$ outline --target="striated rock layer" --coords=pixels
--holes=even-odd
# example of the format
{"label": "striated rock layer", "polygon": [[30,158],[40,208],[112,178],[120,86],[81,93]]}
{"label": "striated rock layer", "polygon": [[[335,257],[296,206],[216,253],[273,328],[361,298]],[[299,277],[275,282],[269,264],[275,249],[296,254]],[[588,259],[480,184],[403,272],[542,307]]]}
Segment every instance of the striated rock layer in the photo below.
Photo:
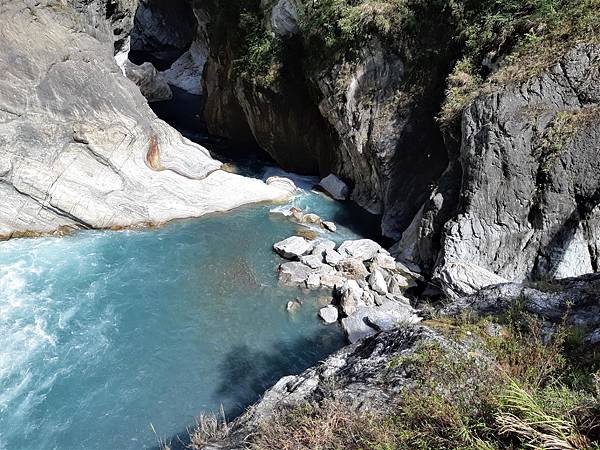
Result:
{"label": "striated rock layer", "polygon": [[189,141],[155,116],[135,85],[124,76],[114,60],[114,52],[119,50],[131,28],[136,2],[131,0],[58,3],[54,1],[38,2],[15,0],[0,3],[0,126],[0,236],[52,232],[60,229],[122,227],[138,224],[154,224],[177,218],[197,216],[210,212],[227,210],[245,203],[279,199],[289,194],[284,190],[219,170],[221,164],[211,158],[205,149]]}

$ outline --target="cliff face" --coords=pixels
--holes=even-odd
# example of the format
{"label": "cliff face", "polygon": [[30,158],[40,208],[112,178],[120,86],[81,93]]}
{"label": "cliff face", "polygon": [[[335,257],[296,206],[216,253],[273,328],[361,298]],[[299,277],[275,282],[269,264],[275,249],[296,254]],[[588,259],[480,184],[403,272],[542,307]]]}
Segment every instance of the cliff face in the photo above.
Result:
{"label": "cliff face", "polygon": [[[352,56],[334,56],[322,61],[322,51],[299,24],[300,9],[308,7],[301,2],[284,0],[277,2],[266,2],[245,8],[238,6],[223,7],[209,2],[195,2],[195,8],[203,11],[208,19],[209,56],[204,74],[206,100],[205,117],[210,130],[216,134],[244,141],[255,141],[286,169],[324,175],[333,172],[352,186],[352,199],[370,211],[383,215],[383,232],[396,239],[428,194],[428,185],[438,177],[446,165],[446,156],[440,133],[434,122],[434,111],[443,91],[443,71],[431,71],[423,85],[416,89],[416,82],[406,73],[413,71],[412,60],[406,61],[400,53],[374,38],[366,38]],[[450,56],[445,55],[436,59],[443,68]],[[263,74],[258,66],[262,63],[267,69]],[[247,26],[248,16],[256,23]],[[239,132],[246,123],[245,133]]]}
{"label": "cliff face", "polygon": [[219,171],[220,163],[212,159],[206,150],[188,141],[155,116],[135,85],[124,77],[113,56],[126,45],[126,38],[132,27],[136,1],[72,1],[67,4],[53,1],[31,3],[25,0],[17,0],[0,4],[0,59],[3,69],[0,76],[0,186],[2,200],[0,207],[0,236],[6,237],[33,232],[51,232],[63,228],[98,228],[160,222],[175,218],[196,216],[210,211],[225,210],[244,203],[281,197],[283,192],[255,180],[249,180]]}
{"label": "cliff face", "polygon": [[[598,271],[600,179],[599,174],[600,154],[600,78],[599,74],[600,50],[599,45],[580,45],[565,54],[558,63],[540,75],[506,85],[479,96],[466,108],[462,116],[462,140],[459,153],[454,163],[459,167],[460,177],[456,176],[454,186],[439,189],[426,207],[428,213],[418,226],[417,239],[410,243],[408,238],[400,246],[406,255],[426,264],[434,264],[434,276],[442,282],[449,292],[470,294],[482,286],[500,281],[497,276],[510,280],[565,278]],[[430,230],[432,219],[444,225],[440,232],[441,250],[438,256],[417,241]],[[458,190],[461,200],[451,219],[444,223],[441,209],[446,198],[452,203]]]}

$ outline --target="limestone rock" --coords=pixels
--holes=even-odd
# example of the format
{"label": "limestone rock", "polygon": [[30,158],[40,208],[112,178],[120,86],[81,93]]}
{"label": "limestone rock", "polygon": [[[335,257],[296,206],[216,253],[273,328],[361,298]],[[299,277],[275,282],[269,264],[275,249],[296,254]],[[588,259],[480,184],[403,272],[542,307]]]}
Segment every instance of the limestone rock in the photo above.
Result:
{"label": "limestone rock", "polygon": [[348,196],[348,186],[341,180],[337,176],[330,174],[319,182],[319,186],[335,199],[338,200],[346,200]]}
{"label": "limestone rock", "polygon": [[272,10],[270,24],[274,33],[280,36],[287,37],[298,33],[298,16],[299,0],[279,0]]}
{"label": "limestone rock", "polygon": [[324,256],[326,251],[335,249],[336,245],[334,241],[328,240],[317,240],[314,248],[312,252],[313,255],[317,255],[322,257]]}
{"label": "limestone rock", "polygon": [[311,273],[306,280],[306,287],[309,289],[318,289],[321,285],[321,280],[320,282],[321,275],[320,275],[316,273]]}
{"label": "limestone rock", "polygon": [[333,249],[328,249],[326,250],[325,251],[324,258],[326,263],[334,267],[338,265],[344,258],[337,251]]}
{"label": "limestone rock", "polygon": [[210,212],[225,211],[247,203],[283,199],[289,194],[259,181],[219,171],[221,164],[211,158],[207,150],[191,142],[156,117],[134,83],[124,77],[114,58],[115,45],[120,52],[132,24],[135,7],[131,1],[115,0],[107,16],[105,3],[98,0],[87,1],[85,6],[74,0],[57,9],[42,3],[32,8],[25,0],[13,0],[2,4],[0,19],[0,59],[3,69],[0,73],[0,142],[0,159],[3,163],[0,169],[0,236],[7,237],[29,232],[48,233],[66,229],[126,227],[142,224],[159,224],[173,219],[199,216]]}
{"label": "limestone rock", "polygon": [[168,83],[194,95],[202,95],[202,75],[207,56],[209,51],[205,43],[196,38],[188,50],[184,53],[174,62],[170,68],[165,71],[161,72],[163,79]]}
{"label": "limestone rock", "polygon": [[337,322],[338,318],[338,311],[336,307],[332,305],[328,305],[327,307],[321,308],[319,312],[319,316],[321,317],[324,322],[329,324]]}
{"label": "limestone rock", "polygon": [[283,257],[289,259],[298,259],[299,257],[308,253],[313,249],[314,243],[303,238],[298,236],[292,236],[282,241],[275,243],[273,247],[276,252]]}
{"label": "limestone rock", "polygon": [[315,255],[311,254],[309,255],[301,256],[299,261],[313,269],[317,269],[325,264],[323,262],[323,257],[322,257]]}
{"label": "limestone rock", "polygon": [[371,266],[374,267],[393,270],[396,269],[396,261],[393,257],[389,255],[384,253],[379,252],[372,258]]}
{"label": "limestone rock", "polygon": [[334,289],[339,288],[345,283],[346,279],[337,272],[333,272],[328,274],[322,274],[320,278],[320,282],[322,287]]}
{"label": "limestone rock", "polygon": [[267,185],[274,186],[282,190],[289,192],[290,194],[294,194],[297,190],[297,188],[293,181],[287,178],[273,176],[275,177],[269,177],[265,182]]}
{"label": "limestone rock", "polygon": [[334,222],[328,221],[322,221],[322,226],[327,230],[331,232],[335,232],[337,231],[337,227]]}
{"label": "limestone rock", "polygon": [[356,311],[348,317],[342,319],[342,326],[350,343],[354,343],[362,339],[373,335],[382,330],[390,330],[401,324],[414,324],[419,322],[420,318],[416,315],[411,307],[391,302],[387,302],[380,306],[376,306],[368,307],[364,306],[358,307]]}

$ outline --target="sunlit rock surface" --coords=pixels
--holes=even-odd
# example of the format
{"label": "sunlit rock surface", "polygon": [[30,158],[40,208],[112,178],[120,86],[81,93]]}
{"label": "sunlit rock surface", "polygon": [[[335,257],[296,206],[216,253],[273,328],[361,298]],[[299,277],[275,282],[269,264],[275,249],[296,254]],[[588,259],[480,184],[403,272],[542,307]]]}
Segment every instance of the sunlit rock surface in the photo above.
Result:
{"label": "sunlit rock surface", "polygon": [[[212,159],[205,149],[189,141],[156,117],[135,85],[124,77],[114,58],[116,31],[131,28],[135,2],[120,1],[108,8],[105,2],[99,1],[56,6],[56,2],[38,2],[34,7],[26,0],[17,0],[0,4],[0,125],[0,235],[5,237],[28,232],[51,232],[63,228],[125,227],[137,224],[160,223],[171,219],[197,216],[210,212],[227,210],[246,203],[277,199],[287,196],[286,192],[274,186],[221,171],[219,162]],[[119,20],[109,15],[118,14]]]}

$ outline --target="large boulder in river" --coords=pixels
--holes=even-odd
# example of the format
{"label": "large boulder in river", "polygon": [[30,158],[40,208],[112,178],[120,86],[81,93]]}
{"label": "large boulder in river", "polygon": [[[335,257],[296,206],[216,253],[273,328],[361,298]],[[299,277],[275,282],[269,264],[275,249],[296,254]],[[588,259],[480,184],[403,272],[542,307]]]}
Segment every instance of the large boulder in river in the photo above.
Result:
{"label": "large boulder in river", "polygon": [[137,2],[133,0],[73,0],[68,2],[12,0],[0,3],[0,196],[0,237],[8,237],[21,234],[51,232],[63,229],[122,227],[143,224],[161,223],[171,219],[197,216],[210,212],[227,210],[246,203],[284,198],[288,193],[257,180],[248,179],[221,171],[219,162],[212,159],[207,150],[188,140],[155,116],[136,85],[125,77],[114,59],[114,52],[120,50],[129,32]]}
{"label": "large boulder in river", "polygon": [[282,241],[278,242],[273,245],[274,250],[280,255],[285,258],[290,259],[297,259],[301,256],[308,254],[312,250],[314,246],[314,242],[309,241],[302,237],[296,236],[292,236]]}

